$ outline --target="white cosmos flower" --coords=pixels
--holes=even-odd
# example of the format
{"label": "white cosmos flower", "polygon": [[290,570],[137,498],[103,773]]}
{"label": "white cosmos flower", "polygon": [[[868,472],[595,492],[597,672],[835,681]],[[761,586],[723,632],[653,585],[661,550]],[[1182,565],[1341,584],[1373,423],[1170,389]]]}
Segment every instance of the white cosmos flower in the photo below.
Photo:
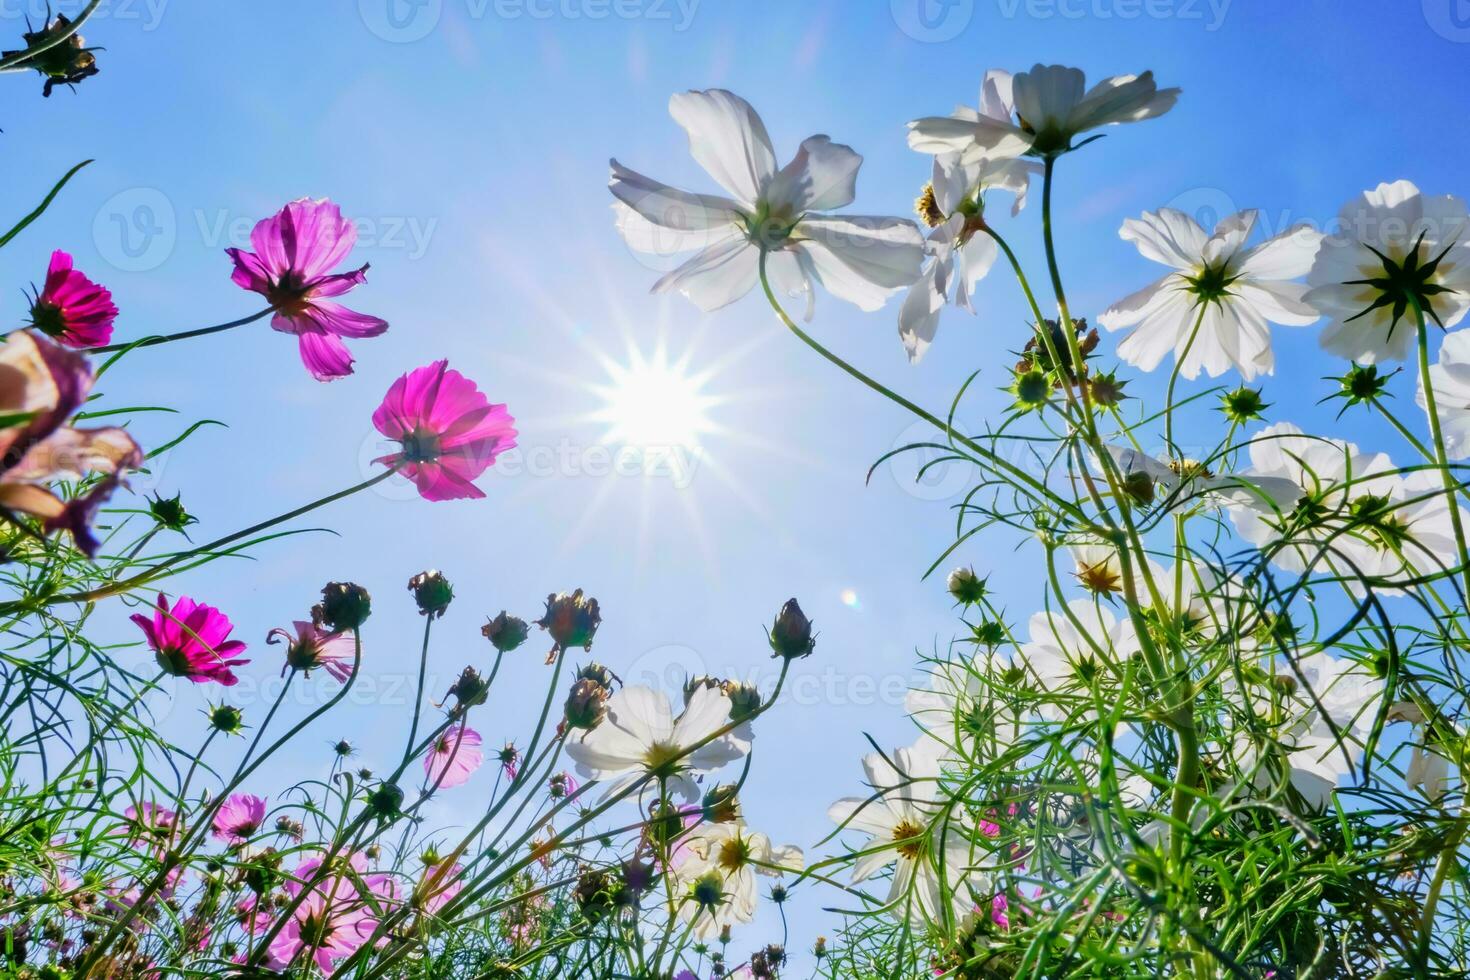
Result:
{"label": "white cosmos flower", "polygon": [[1019,653],[1043,687],[1049,690],[1063,690],[1078,683],[1077,665],[1084,662],[1124,661],[1141,648],[1130,619],[1119,620],[1112,612],[1089,599],[1077,598],[1068,602],[1068,608],[1085,629],[1082,633],[1067,614],[1059,610],[1049,610],[1033,614],[1028,623],[1029,640],[1020,647]]}
{"label": "white cosmos flower", "polygon": [[1387,722],[1410,722],[1413,726],[1411,756],[1404,773],[1406,785],[1423,793],[1428,800],[1435,801],[1444,795],[1450,785],[1451,765],[1438,739],[1432,741],[1427,719],[1417,704],[1407,701],[1392,704],[1387,714]]}
{"label": "white cosmos flower", "polygon": [[1319,319],[1318,313],[1302,300],[1307,286],[1289,281],[1309,271],[1321,240],[1320,234],[1301,224],[1248,250],[1244,246],[1258,220],[1258,211],[1246,210],[1221,219],[1211,235],[1186,213],[1168,207],[1124,222],[1119,236],[1135,243],[1142,255],[1175,270],[1115,304],[1098,318],[1109,331],[1131,328],[1117,348],[1120,358],[1144,370],[1152,370],[1172,351],[1183,377],[1194,380],[1202,369],[1213,378],[1234,367],[1248,380],[1275,370],[1268,322],[1301,327]]}
{"label": "white cosmos flower", "polygon": [[[1433,386],[1447,453],[1452,458],[1459,459],[1470,458],[1470,332],[1460,331],[1446,335],[1440,350],[1438,362],[1430,367],[1430,379]],[[1421,408],[1428,409],[1421,377],[1418,388],[1417,401]]]}
{"label": "white cosmos flower", "polygon": [[1410,181],[1402,180],[1364,192],[1342,207],[1336,232],[1326,238],[1306,279],[1311,288],[1304,299],[1332,321],[1320,336],[1321,346],[1333,353],[1365,364],[1404,359],[1417,334],[1411,302],[1416,300],[1423,306],[1427,320],[1444,328],[1456,326],[1470,307],[1470,250],[1464,242],[1468,219],[1464,201],[1454,196],[1424,196]]}
{"label": "white cosmos flower", "polygon": [[633,250],[661,255],[696,253],[654,285],[654,292],[679,291],[705,311],[716,310],[746,295],[757,283],[760,254],[768,251],[768,272],[774,288],[790,296],[805,297],[810,319],[814,280],[839,297],[871,312],[918,277],[923,254],[923,237],[914,221],[898,218],[825,215],[818,213],[845,207],[853,201],[861,155],[821,134],[805,140],[793,161],[779,170],[765,125],[748,102],[725,90],[679,93],[670,98],[670,114],[688,132],[692,156],[731,196],[697,194],[673,188],[612,162],[610,183],[619,230]]}
{"label": "white cosmos flower", "polygon": [[928,688],[910,690],[905,697],[905,711],[927,737],[935,741],[943,761],[973,759],[978,755],[988,759],[998,758],[1019,736],[1018,719],[1005,715],[1006,707],[989,697],[989,688],[983,679],[992,668],[984,653],[968,661],[946,661],[932,664]]}
{"label": "white cosmos flower", "polygon": [[[1287,494],[1271,493],[1273,499],[1240,497],[1232,503],[1229,513],[1239,535],[1260,549],[1273,548],[1286,538],[1293,543],[1273,551],[1272,562],[1286,571],[1303,572],[1312,563],[1350,573],[1374,574],[1381,566],[1381,558],[1358,533],[1343,533],[1344,520],[1353,501],[1372,495],[1386,495],[1395,490],[1399,479],[1388,455],[1363,453],[1352,443],[1306,435],[1292,423],[1277,423],[1262,430],[1249,442],[1250,468],[1241,475],[1252,482],[1286,480],[1301,490],[1296,501],[1287,507],[1278,504]],[[1325,517],[1302,526],[1292,519],[1303,497]]]}
{"label": "white cosmos flower", "polygon": [[692,801],[700,796],[696,778],[747,754],[751,745],[729,733],[690,751],[728,724],[731,700],[720,690],[704,687],[693,692],[683,713],[675,720],[668,696],[645,686],[625,686],[608,698],[606,718],[591,730],[568,738],[565,749],[585,778],[608,782],[602,798],[606,799],[648,774],[664,777],[670,791]]}
{"label": "white cosmos flower", "polygon": [[[1258,790],[1271,791],[1285,777],[1311,810],[1320,811],[1328,805],[1332,792],[1343,777],[1352,773],[1363,753],[1364,741],[1371,730],[1384,684],[1356,662],[1315,652],[1298,660],[1298,668],[1306,684],[1276,705],[1258,694],[1246,702],[1257,703],[1262,722],[1272,727],[1274,738],[1264,753],[1248,732],[1240,735],[1235,744],[1235,761],[1244,773],[1254,771],[1254,784]],[[1295,673],[1283,666],[1278,673],[1295,679]],[[1276,720],[1282,708],[1287,712],[1284,720]]]}
{"label": "white cosmos flower", "polygon": [[[919,204],[920,215],[933,230],[925,246],[930,259],[921,277],[911,288],[900,311],[900,336],[912,362],[918,362],[933,340],[941,310],[950,302],[973,314],[971,296],[978,282],[989,272],[999,252],[995,240],[984,232],[984,191],[995,189],[1015,194],[1011,212],[1014,217],[1024,207],[1031,175],[1042,170],[1038,163],[1009,156],[967,156],[957,152],[939,152],[935,157],[931,182]],[[983,119],[1007,123],[1014,113],[1009,72],[989,71],[982,84],[979,110],[959,106],[952,118],[968,124]]]}
{"label": "white cosmos flower", "polygon": [[971,892],[987,894],[991,878],[985,869],[992,865],[989,851],[973,841],[975,833],[965,829],[938,783],[941,767],[938,743],[923,737],[913,746],[896,750],[888,757],[876,752],[865,756],[863,762],[872,797],[838,799],[828,810],[829,817],[843,828],[869,835],[858,850],[873,850],[854,861],[852,882],[863,882],[896,860],[896,867],[887,901],[892,904],[891,913],[916,925],[941,920],[946,914],[956,922],[975,904]]}
{"label": "white cosmos flower", "polygon": [[1180,89],[1158,90],[1152,74],[1112,76],[1087,90],[1084,73],[1077,68],[1038,65],[1011,78],[1006,72],[992,71],[985,76],[987,85],[1014,110],[999,117],[983,112],[973,117],[925,117],[910,123],[909,146],[926,153],[962,152],[967,159],[1016,157],[1025,154],[1050,157],[1073,148],[1072,140],[1077,135],[1114,124],[1138,121],[1161,115],[1175,105]]}
{"label": "white cosmos flower", "polygon": [[752,831],[741,821],[702,824],[679,841],[679,853],[682,858],[673,868],[675,879],[693,895],[697,884],[707,878],[699,892],[702,898],[718,890],[718,901],[706,905],[692,898],[679,904],[679,916],[692,924],[694,935],[702,940],[718,935],[723,927],[753,921],[758,899],[757,875],[779,878],[784,871],[800,872],[805,864],[801,848],[791,845],[773,846],[767,835]]}

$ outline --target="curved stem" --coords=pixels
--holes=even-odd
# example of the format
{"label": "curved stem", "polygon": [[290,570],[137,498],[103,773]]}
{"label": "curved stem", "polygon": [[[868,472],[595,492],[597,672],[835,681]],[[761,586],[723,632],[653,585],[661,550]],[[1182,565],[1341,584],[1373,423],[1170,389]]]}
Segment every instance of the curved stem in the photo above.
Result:
{"label": "curved stem", "polygon": [[[288,512],[169,558],[138,574],[86,592],[66,594],[48,597],[40,605],[50,605],[62,602],[84,603],[124,593],[147,584],[180,564],[281,524],[378,484],[397,472],[397,467],[391,467],[386,471],[356,485],[326,496]],[[19,600],[0,605],[0,616],[25,609],[27,604]]]}
{"label": "curved stem", "polygon": [[1440,471],[1450,513],[1466,595],[1470,597],[1470,555],[1457,496],[1461,488],[1454,478],[1449,464],[1429,365],[1427,324],[1423,310],[1417,299],[1411,296],[1417,324],[1418,363],[1437,466]]}
{"label": "curved stem", "polygon": [[1195,343],[1208,307],[1207,302],[1201,301],[1199,305],[1199,312],[1196,318],[1182,353],[1177,357],[1167,385],[1164,408],[1165,434],[1165,442],[1169,452],[1176,456],[1182,455],[1176,447],[1173,436],[1174,394],[1183,363],[1187,358]]}
{"label": "curved stem", "polygon": [[767,275],[767,253],[762,252],[759,263],[759,276],[765,294],[771,306],[783,323],[795,336],[825,359],[869,388],[927,422],[1010,476],[1084,523],[1088,523],[1085,514],[1071,502],[1063,500],[1037,479],[956,431],[946,422],[862,372],[826,348],[800,328],[786,312],[774,294]]}
{"label": "curved stem", "polygon": [[200,337],[222,332],[241,326],[256,322],[274,312],[274,307],[267,308],[249,316],[225,323],[163,335],[153,335],[135,341],[120,343],[89,349],[88,353],[97,354],[113,353],[148,347],[158,346],[172,342]]}

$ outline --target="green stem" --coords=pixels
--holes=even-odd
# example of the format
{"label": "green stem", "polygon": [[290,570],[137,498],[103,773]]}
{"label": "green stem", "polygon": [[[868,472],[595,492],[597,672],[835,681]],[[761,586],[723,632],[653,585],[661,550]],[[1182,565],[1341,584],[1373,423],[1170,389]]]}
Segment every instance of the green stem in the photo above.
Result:
{"label": "green stem", "polygon": [[119,343],[88,349],[89,354],[104,354],[162,345],[169,343],[218,333],[255,322],[274,312],[274,308],[269,307],[252,315],[225,323],[207,327],[193,329],[165,335],[154,335],[135,341]]}
{"label": "green stem", "polygon": [[767,253],[762,252],[759,263],[759,276],[765,294],[771,306],[783,323],[796,337],[829,362],[869,388],[927,422],[976,454],[1054,504],[1066,510],[1075,518],[1086,523],[1086,515],[1075,505],[1056,496],[1051,489],[1026,472],[1002,459],[956,431],[946,422],[862,372],[830,351],[800,328],[786,312],[774,294],[767,275]]}
{"label": "green stem", "polygon": [[[364,490],[382,482],[397,472],[397,467],[391,467],[386,471],[356,485],[326,496],[286,513],[169,558],[134,576],[89,591],[47,597],[39,604],[46,606],[63,602],[85,603],[128,592],[147,584],[181,563],[208,553],[286,522]],[[21,599],[0,605],[0,617],[29,608]]]}
{"label": "green stem", "polygon": [[1417,298],[1410,296],[1416,318],[1419,368],[1436,460],[1445,490],[1457,547],[1465,597],[1470,601],[1470,555],[1457,497],[1461,489],[1454,477],[1449,465],[1429,364],[1427,324],[1423,310]]}

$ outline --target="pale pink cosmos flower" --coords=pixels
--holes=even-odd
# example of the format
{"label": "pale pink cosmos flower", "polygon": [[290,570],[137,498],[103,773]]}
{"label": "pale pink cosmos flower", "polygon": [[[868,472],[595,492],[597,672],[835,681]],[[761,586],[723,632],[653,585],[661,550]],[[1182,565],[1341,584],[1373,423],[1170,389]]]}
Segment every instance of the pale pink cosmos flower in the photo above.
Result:
{"label": "pale pink cosmos flower", "polygon": [[152,618],[138,613],[130,618],[142,629],[160,667],[168,674],[186,678],[194,683],[214,682],[226,686],[234,686],[239,681],[230,668],[248,663],[247,659],[230,657],[246,648],[245,642],[227,639],[234,626],[217,608],[198,603],[188,596],[181,596],[171,607],[166,597],[160,593]]}
{"label": "pale pink cosmos flower", "polygon": [[462,877],[465,869],[459,864],[450,865],[446,860],[427,867],[416,891],[415,898],[418,905],[426,914],[433,915],[455,898],[462,891],[464,884]]}
{"label": "pale pink cosmos flower", "polygon": [[406,374],[393,383],[372,419],[381,434],[400,443],[401,450],[374,461],[395,467],[415,483],[422,497],[431,501],[485,497],[472,481],[492,465],[498,455],[516,446],[514,420],[503,405],[491,404],[476,385],[441,360]]}
{"label": "pale pink cosmos flower", "polygon": [[424,760],[424,769],[432,784],[441,788],[452,788],[464,784],[483,763],[482,738],[478,732],[460,723],[448,729],[437,738]]}
{"label": "pale pink cosmos flower", "polygon": [[213,818],[211,834],[218,840],[232,845],[245,844],[262,826],[266,813],[266,802],[263,798],[250,794],[234,794],[225,800]]}
{"label": "pale pink cosmos flower", "polygon": [[356,225],[343,218],[337,205],[325,199],[315,201],[304,198],[286,205],[279,213],[258,223],[250,234],[254,252],[236,248],[226,250],[236,265],[232,278],[240,287],[265,295],[274,311],[273,329],[297,336],[302,361],[316,380],[329,381],[352,374],[353,359],[342,338],[365,338],[380,335],[389,328],[386,320],[352,311],[332,300],[365,281],[368,265],[347,272],[332,273],[357,243]]}
{"label": "pale pink cosmos flower", "polygon": [[[25,331],[15,331],[0,344],[0,415],[11,421],[0,428],[0,508],[41,518],[44,531],[65,530],[71,533],[79,550],[92,557],[100,543],[89,527],[95,513],[121,483],[127,471],[142,465],[144,454],[124,428],[112,427],[80,429],[66,424],[87,399],[94,379],[84,357]],[[65,502],[50,486],[59,480],[80,482],[100,477]]]}
{"label": "pale pink cosmos flower", "polygon": [[285,641],[287,647],[283,675],[289,670],[300,670],[308,673],[314,669],[321,668],[338,681],[345,682],[350,678],[356,657],[356,643],[348,634],[330,632],[309,621],[294,621],[295,636],[283,628],[274,628],[267,636],[267,644]]}
{"label": "pale pink cosmos flower", "polygon": [[105,345],[111,338],[114,322],[119,312],[108,289],[94,282],[73,267],[72,255],[57,249],[52,255],[44,285],[34,298],[31,311],[32,326],[67,347],[82,348]]}
{"label": "pale pink cosmos flower", "polygon": [[361,947],[377,928],[378,921],[362,897],[359,885],[377,891],[381,876],[366,875],[366,862],[362,855],[354,853],[338,860],[351,870],[330,874],[317,881],[322,863],[320,858],[312,858],[302,862],[284,884],[285,891],[294,898],[308,892],[267,949],[266,964],[278,971],[294,963],[314,962],[324,975],[330,975],[338,963]]}

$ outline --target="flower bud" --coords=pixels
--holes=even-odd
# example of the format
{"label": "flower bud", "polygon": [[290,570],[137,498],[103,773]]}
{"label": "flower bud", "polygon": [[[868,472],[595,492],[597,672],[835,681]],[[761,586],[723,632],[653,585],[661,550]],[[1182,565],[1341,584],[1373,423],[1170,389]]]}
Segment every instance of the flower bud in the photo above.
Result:
{"label": "flower bud", "polygon": [[576,680],[589,680],[610,692],[615,682],[620,682],[616,675],[608,668],[598,663],[594,662],[578,670]]}
{"label": "flower bud", "polygon": [[367,590],[353,583],[330,583],[322,589],[322,601],[313,608],[313,620],[331,632],[343,632],[359,628],[371,614],[371,600]]}
{"label": "flower bud", "polygon": [[163,498],[158,493],[148,501],[150,514],[160,528],[180,532],[193,523],[197,523],[197,519],[188,513],[181,503],[181,495],[176,495],[172,498]]}
{"label": "flower bud", "polygon": [[706,791],[701,802],[702,815],[704,820],[711,823],[732,823],[741,820],[741,811],[737,796],[737,787],[733,784],[722,784]]}
{"label": "flower bud", "polygon": [[553,646],[547,663],[553,662],[556,655],[572,647],[589,648],[601,621],[599,606],[595,598],[585,598],[582,589],[577,589],[571,594],[563,593],[549,595],[546,601],[546,610],[543,617],[535,623],[552,636]]}
{"label": "flower bud", "polygon": [[567,724],[573,728],[589,730],[601,723],[607,713],[606,702],[608,695],[607,689],[590,680],[583,679],[577,681],[572,688],[565,705],[565,713]]}
{"label": "flower bud", "polygon": [[974,604],[987,594],[987,580],[979,578],[971,567],[962,567],[951,572],[947,580],[948,591],[957,601],[965,605]]}
{"label": "flower bud", "polygon": [[456,702],[450,714],[461,714],[465,709],[485,703],[488,697],[489,685],[479,672],[473,666],[467,666],[447,692],[443,701],[447,702],[452,696]]}
{"label": "flower bud", "polygon": [[367,794],[366,803],[369,811],[380,819],[389,819],[398,815],[405,797],[404,791],[394,783],[382,783]]}
{"label": "flower bud", "polygon": [[1262,418],[1265,410],[1271,406],[1263,400],[1261,390],[1241,386],[1221,396],[1220,410],[1232,424],[1241,425]]}
{"label": "flower bud", "polygon": [[761,694],[754,684],[731,680],[723,683],[721,688],[731,701],[730,720],[736,722],[744,721],[753,716],[760,707],[762,702]]}
{"label": "flower bud", "polygon": [[58,44],[55,39],[72,27],[73,21],[64,14],[57,14],[54,19],[42,25],[41,29],[21,33],[26,48],[22,51],[0,51],[0,57],[24,56],[15,65],[17,70],[28,69],[37,71],[44,78],[43,97],[49,97],[57,85],[73,86],[99,73],[94,52],[99,49],[85,47],[85,42],[80,34],[74,33]]}
{"label": "flower bud", "polygon": [[507,653],[517,648],[528,638],[528,626],[525,621],[517,617],[509,616],[506,611],[502,611],[483,626],[481,632],[501,654]]}
{"label": "flower bud", "polygon": [[415,575],[408,583],[408,589],[413,594],[420,613],[431,618],[442,617],[449,606],[454,596],[453,588],[440,571],[428,570]]}
{"label": "flower bud", "polygon": [[340,757],[344,758],[350,756],[354,750],[352,744],[346,739],[337,741],[333,747],[334,752]]}
{"label": "flower bud", "polygon": [[243,715],[239,708],[223,704],[211,708],[208,714],[211,727],[223,734],[239,734],[243,729]]}
{"label": "flower bud", "polygon": [[768,638],[774,657],[781,657],[788,660],[809,656],[813,651],[815,643],[811,622],[802,611],[796,599],[792,598],[784,604],[773,622]]}

